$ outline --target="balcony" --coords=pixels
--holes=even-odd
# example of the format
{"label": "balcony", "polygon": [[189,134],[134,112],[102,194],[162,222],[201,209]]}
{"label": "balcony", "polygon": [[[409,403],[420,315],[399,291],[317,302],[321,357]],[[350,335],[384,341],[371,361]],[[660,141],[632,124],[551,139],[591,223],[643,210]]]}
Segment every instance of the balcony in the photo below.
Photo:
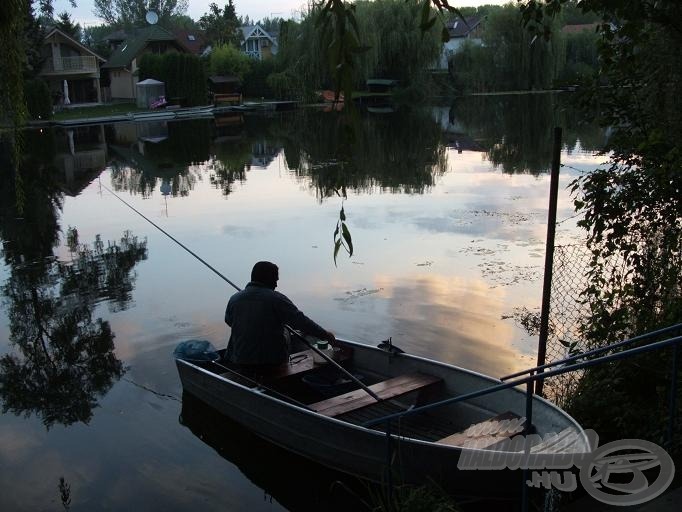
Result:
{"label": "balcony", "polygon": [[93,56],[78,56],[74,57],[59,57],[47,60],[43,69],[43,73],[48,74],[59,74],[82,73],[94,73],[98,72],[97,59]]}
{"label": "balcony", "polygon": [[261,55],[260,51],[256,50],[257,51],[250,50],[248,50],[244,52],[247,56],[257,60],[261,60]]}

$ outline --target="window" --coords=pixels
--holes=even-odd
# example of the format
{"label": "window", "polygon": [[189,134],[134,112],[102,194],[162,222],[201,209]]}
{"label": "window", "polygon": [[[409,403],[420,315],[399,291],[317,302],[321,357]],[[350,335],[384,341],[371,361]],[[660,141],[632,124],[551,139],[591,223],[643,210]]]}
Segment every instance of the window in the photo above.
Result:
{"label": "window", "polygon": [[188,37],[187,35],[189,41],[195,41],[196,39],[194,35],[189,34]]}

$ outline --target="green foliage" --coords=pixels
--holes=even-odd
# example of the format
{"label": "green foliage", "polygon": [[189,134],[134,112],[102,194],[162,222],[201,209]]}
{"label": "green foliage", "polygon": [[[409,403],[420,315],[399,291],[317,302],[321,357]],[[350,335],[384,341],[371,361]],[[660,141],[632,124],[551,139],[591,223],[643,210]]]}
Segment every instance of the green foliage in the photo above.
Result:
{"label": "green foliage", "polygon": [[279,42],[280,48],[276,60],[278,70],[286,71],[289,77],[299,77],[299,84],[292,89],[298,90],[301,97],[312,98],[314,90],[333,88],[344,93],[346,97],[351,97],[352,91],[365,85],[367,79],[384,77],[402,80],[407,83],[419,84],[425,75],[425,71],[433,64],[440,52],[441,29],[434,23],[426,31],[422,31],[421,22],[422,6],[400,0],[380,0],[372,2],[362,1],[349,6],[335,0],[322,7],[312,6],[300,23],[289,21],[282,24]]}
{"label": "green foliage", "polygon": [[211,76],[216,75],[237,75],[242,81],[251,68],[254,62],[253,60],[231,44],[225,44],[216,48],[211,52],[209,68]]}
{"label": "green foliage", "polygon": [[595,79],[599,69],[599,59],[598,55],[599,41],[599,36],[594,30],[586,30],[581,32],[564,34],[565,46],[565,62],[564,67],[559,77],[559,81],[565,83],[585,83]]}
{"label": "green foliage", "polygon": [[563,41],[558,29],[558,21],[553,26],[552,35],[546,39],[536,37],[521,25],[521,12],[511,3],[502,7],[491,8],[483,25],[482,46],[467,44],[451,58],[450,70],[459,86],[463,89],[477,92],[484,91],[550,89],[562,70],[564,50]]}
{"label": "green foliage", "polygon": [[98,25],[96,26],[91,26],[85,27],[82,31],[82,36],[83,44],[99,55],[106,59],[111,55],[112,51],[108,43],[103,38],[115,30],[115,26],[105,25]]}
{"label": "green foliage", "polygon": [[270,87],[268,77],[274,72],[275,64],[272,59],[256,60],[245,57],[251,61],[249,68],[244,76],[243,85],[243,95],[250,97],[259,97],[272,98],[274,95],[273,89]]}
{"label": "green foliage", "polygon": [[[582,176],[573,183],[576,210],[584,215],[579,225],[584,228],[592,257],[588,271],[588,284],[582,295],[590,310],[581,327],[590,346],[599,346],[678,322],[682,316],[682,166],[682,59],[682,32],[678,21],[682,18],[682,3],[675,0],[617,2],[612,0],[580,0],[574,4],[582,10],[594,12],[601,19],[599,55],[600,62],[599,87],[590,88],[582,98],[587,116],[596,117],[611,130],[611,136],[605,148],[610,160],[608,166]],[[649,357],[640,357],[587,371],[572,402],[572,410],[585,425],[618,437],[638,437],[659,441],[667,412],[664,407],[669,381],[669,356],[657,353]],[[562,8],[561,0],[523,1],[523,15],[536,32],[546,34],[548,23]]]}
{"label": "green foliage", "polygon": [[242,38],[238,16],[237,18],[233,0],[229,0],[221,11],[217,4],[213,3],[209,4],[209,11],[200,17],[198,24],[205,32],[207,40],[210,44],[220,46],[231,44],[238,47]]}
{"label": "green foliage", "polygon": [[169,53],[161,55],[145,54],[140,61],[140,80],[151,78],[165,82],[166,97],[184,97],[189,106],[204,105],[207,101],[207,77],[203,61],[198,57],[194,55],[175,53]]}
{"label": "green foliage", "polygon": [[64,11],[58,15],[56,22],[56,28],[57,28],[77,41],[81,41],[81,34],[82,30],[80,24],[74,24],[68,12]]}
{"label": "green foliage", "polygon": [[423,10],[423,5],[429,6],[428,2],[418,5],[400,0],[377,0],[372,2],[362,1],[357,3],[356,17],[363,44],[370,48],[358,56],[358,71],[356,83],[362,86],[368,78],[384,78],[397,79],[407,84],[418,81],[435,62],[440,54],[442,45],[440,28],[435,25],[435,16],[425,23],[424,12],[431,16],[431,10]]}
{"label": "green foliage", "polygon": [[45,81],[38,79],[26,81],[24,87],[24,93],[26,101],[26,105],[29,116],[33,119],[38,119],[45,120],[52,117],[52,100],[50,91]]}
{"label": "green foliage", "polygon": [[272,97],[276,99],[300,99],[300,92],[297,87],[298,82],[297,78],[291,75],[288,71],[283,71],[285,72],[273,73],[267,76],[266,82],[268,87],[272,94]]}
{"label": "green foliage", "polygon": [[107,24],[112,25],[130,27],[136,26],[141,27],[147,24],[145,17],[148,12],[152,9],[159,17],[160,23],[167,24],[175,16],[183,14],[187,10],[188,0],[94,0],[94,9],[93,13]]}

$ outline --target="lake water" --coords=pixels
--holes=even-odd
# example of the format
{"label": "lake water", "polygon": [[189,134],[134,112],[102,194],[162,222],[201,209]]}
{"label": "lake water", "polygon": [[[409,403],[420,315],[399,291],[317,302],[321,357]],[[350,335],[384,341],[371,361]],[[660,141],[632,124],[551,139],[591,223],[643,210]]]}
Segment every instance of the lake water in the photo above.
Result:
{"label": "lake water", "polygon": [[[238,114],[217,118],[46,129],[25,133],[26,162],[19,182],[3,174],[0,236],[2,240],[0,323],[0,504],[1,510],[269,510],[344,507],[328,484],[340,476],[287,454],[183,397],[171,351],[181,340],[206,338],[221,349],[229,336],[222,314],[233,289],[112,194],[110,190],[242,287],[255,260],[272,260],[280,266],[279,288],[312,318],[341,337],[373,345],[389,337],[405,351],[497,376],[534,364],[537,341],[513,320],[518,311],[540,309],[553,125],[564,126],[558,238],[570,241],[578,236],[567,186],[579,173],[593,168],[603,159],[594,155],[604,135],[593,127],[580,127],[559,98],[538,95],[461,99],[454,105],[410,110],[375,107],[360,113],[354,123],[342,122],[335,113],[308,110],[274,114]],[[353,246],[352,258],[342,247],[334,262],[334,233],[343,207]]]}

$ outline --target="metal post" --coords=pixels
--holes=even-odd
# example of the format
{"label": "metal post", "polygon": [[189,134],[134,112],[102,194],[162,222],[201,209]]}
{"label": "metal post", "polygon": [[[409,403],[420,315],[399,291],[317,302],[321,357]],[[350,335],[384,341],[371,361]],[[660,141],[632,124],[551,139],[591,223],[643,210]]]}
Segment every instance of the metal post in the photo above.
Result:
{"label": "metal post", "polygon": [[387,485],[387,495],[388,501],[390,504],[391,500],[393,491],[392,472],[392,454],[391,431],[391,418],[386,423],[386,434],[387,452],[386,461],[387,475],[386,479]]}
{"label": "metal post", "polygon": [[678,356],[679,344],[675,344],[673,348],[670,391],[669,402],[669,415],[666,444],[667,449],[672,449],[673,444],[675,420],[676,420],[676,404],[677,384],[678,362]]}
{"label": "metal post", "polygon": [[[546,249],[543,288],[540,327],[538,351],[537,366],[545,364],[548,333],[553,262],[556,225],[556,214],[558,198],[558,188],[562,139],[562,131],[561,127],[555,127],[553,148],[549,200],[546,241]],[[536,393],[542,396],[543,380],[538,380],[536,386]]]}
{"label": "metal post", "polygon": [[[526,383],[526,410],[525,414],[526,418],[523,434],[526,440],[531,432],[532,422],[532,405],[534,384],[532,380]],[[526,512],[529,510],[528,489],[527,481],[529,472],[527,468],[524,468],[522,472],[522,512]],[[529,443],[524,442],[525,460],[528,460],[528,456],[530,448]],[[531,372],[529,376],[533,376],[535,372]]]}

